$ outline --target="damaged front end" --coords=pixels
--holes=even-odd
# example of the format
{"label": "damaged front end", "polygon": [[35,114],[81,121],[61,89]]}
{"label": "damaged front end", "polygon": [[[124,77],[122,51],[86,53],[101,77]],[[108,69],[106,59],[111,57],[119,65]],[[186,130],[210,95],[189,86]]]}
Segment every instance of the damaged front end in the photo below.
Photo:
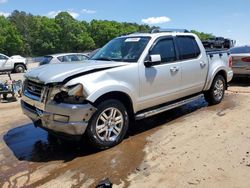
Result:
{"label": "damaged front end", "polygon": [[82,84],[78,84],[66,87],[61,84],[44,84],[38,81],[27,79],[24,81],[23,94],[21,104],[24,114],[28,116],[34,123],[34,125],[55,133],[70,135],[75,136],[79,136],[83,135],[88,125],[88,122],[93,114],[96,110],[95,107],[85,100],[86,96],[84,89]]}

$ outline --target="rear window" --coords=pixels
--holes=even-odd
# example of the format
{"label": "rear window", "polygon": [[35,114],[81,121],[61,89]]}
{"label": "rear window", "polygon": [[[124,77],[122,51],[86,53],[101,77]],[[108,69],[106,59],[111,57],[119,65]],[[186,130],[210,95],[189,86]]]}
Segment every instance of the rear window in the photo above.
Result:
{"label": "rear window", "polygon": [[177,43],[179,51],[179,56],[181,60],[197,58],[200,54],[200,50],[198,45],[194,37],[190,36],[178,36],[177,39]]}
{"label": "rear window", "polygon": [[40,61],[40,65],[42,65],[49,64],[53,57],[51,56],[44,56],[41,62]]}
{"label": "rear window", "polygon": [[233,54],[248,53],[250,53],[250,46],[246,46],[242,47],[237,47],[230,49],[230,53]]}

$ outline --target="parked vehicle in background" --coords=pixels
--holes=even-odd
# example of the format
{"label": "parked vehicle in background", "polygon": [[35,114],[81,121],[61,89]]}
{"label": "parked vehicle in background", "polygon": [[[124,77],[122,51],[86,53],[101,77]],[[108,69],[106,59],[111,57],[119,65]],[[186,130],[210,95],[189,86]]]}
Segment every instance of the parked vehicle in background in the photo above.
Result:
{"label": "parked vehicle in background", "polygon": [[82,53],[61,53],[63,54],[58,54],[48,55],[44,56],[42,60],[39,65],[52,64],[56,63],[69,62],[74,62],[83,61],[88,59],[90,58],[86,55],[88,54]]}
{"label": "parked vehicle in background", "polygon": [[227,84],[233,77],[233,72],[229,66],[229,56],[227,51],[206,52],[199,38],[195,34],[179,31],[160,31],[152,33],[138,33],[119,37],[112,40],[102,48],[89,60],[82,64],[74,63],[52,64],[31,70],[25,74],[23,96],[21,104],[24,113],[33,121],[34,125],[55,133],[59,135],[69,135],[79,139],[84,135],[93,146],[102,149],[111,147],[121,142],[126,134],[128,127],[133,119],[143,119],[193,101],[205,96],[206,101],[211,104],[217,104],[222,101]]}
{"label": "parked vehicle in background", "polygon": [[9,57],[3,54],[0,54],[0,72],[10,72],[21,73],[25,72],[26,69],[27,71],[27,62],[26,58],[21,57],[20,55],[16,55]]}
{"label": "parked vehicle in background", "polygon": [[230,51],[231,55],[230,60],[232,64],[232,68],[234,72],[234,77],[250,77],[250,46],[243,46],[239,47],[236,47],[231,49]]}
{"label": "parked vehicle in background", "polygon": [[210,38],[206,40],[202,40],[202,43],[205,48],[213,48],[214,47],[213,44],[214,38]]}
{"label": "parked vehicle in background", "polygon": [[215,38],[211,38],[207,40],[203,40],[202,42],[205,48],[214,48],[229,49],[233,47],[234,47],[235,43],[235,41],[233,40],[221,37],[213,37]]}

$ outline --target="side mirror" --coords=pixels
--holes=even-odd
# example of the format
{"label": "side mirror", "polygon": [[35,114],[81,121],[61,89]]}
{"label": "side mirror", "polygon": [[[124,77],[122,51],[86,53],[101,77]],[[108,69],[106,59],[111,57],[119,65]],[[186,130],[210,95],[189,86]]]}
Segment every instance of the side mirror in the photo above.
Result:
{"label": "side mirror", "polygon": [[146,67],[150,67],[156,64],[161,62],[161,55],[160,54],[157,54],[153,55],[149,55],[149,60],[146,60],[144,63],[144,64]]}

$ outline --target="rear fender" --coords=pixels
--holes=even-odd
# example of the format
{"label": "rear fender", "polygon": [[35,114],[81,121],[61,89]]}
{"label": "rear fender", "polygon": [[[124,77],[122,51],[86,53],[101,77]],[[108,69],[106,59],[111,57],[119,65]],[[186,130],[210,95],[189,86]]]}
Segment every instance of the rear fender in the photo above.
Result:
{"label": "rear fender", "polygon": [[[204,89],[205,91],[209,90],[215,77],[219,72],[223,72],[225,79],[227,79],[227,71],[224,66],[220,66],[222,67],[219,67],[215,69],[211,72],[209,74],[207,82]],[[225,80],[226,82],[227,84],[227,80]]]}

